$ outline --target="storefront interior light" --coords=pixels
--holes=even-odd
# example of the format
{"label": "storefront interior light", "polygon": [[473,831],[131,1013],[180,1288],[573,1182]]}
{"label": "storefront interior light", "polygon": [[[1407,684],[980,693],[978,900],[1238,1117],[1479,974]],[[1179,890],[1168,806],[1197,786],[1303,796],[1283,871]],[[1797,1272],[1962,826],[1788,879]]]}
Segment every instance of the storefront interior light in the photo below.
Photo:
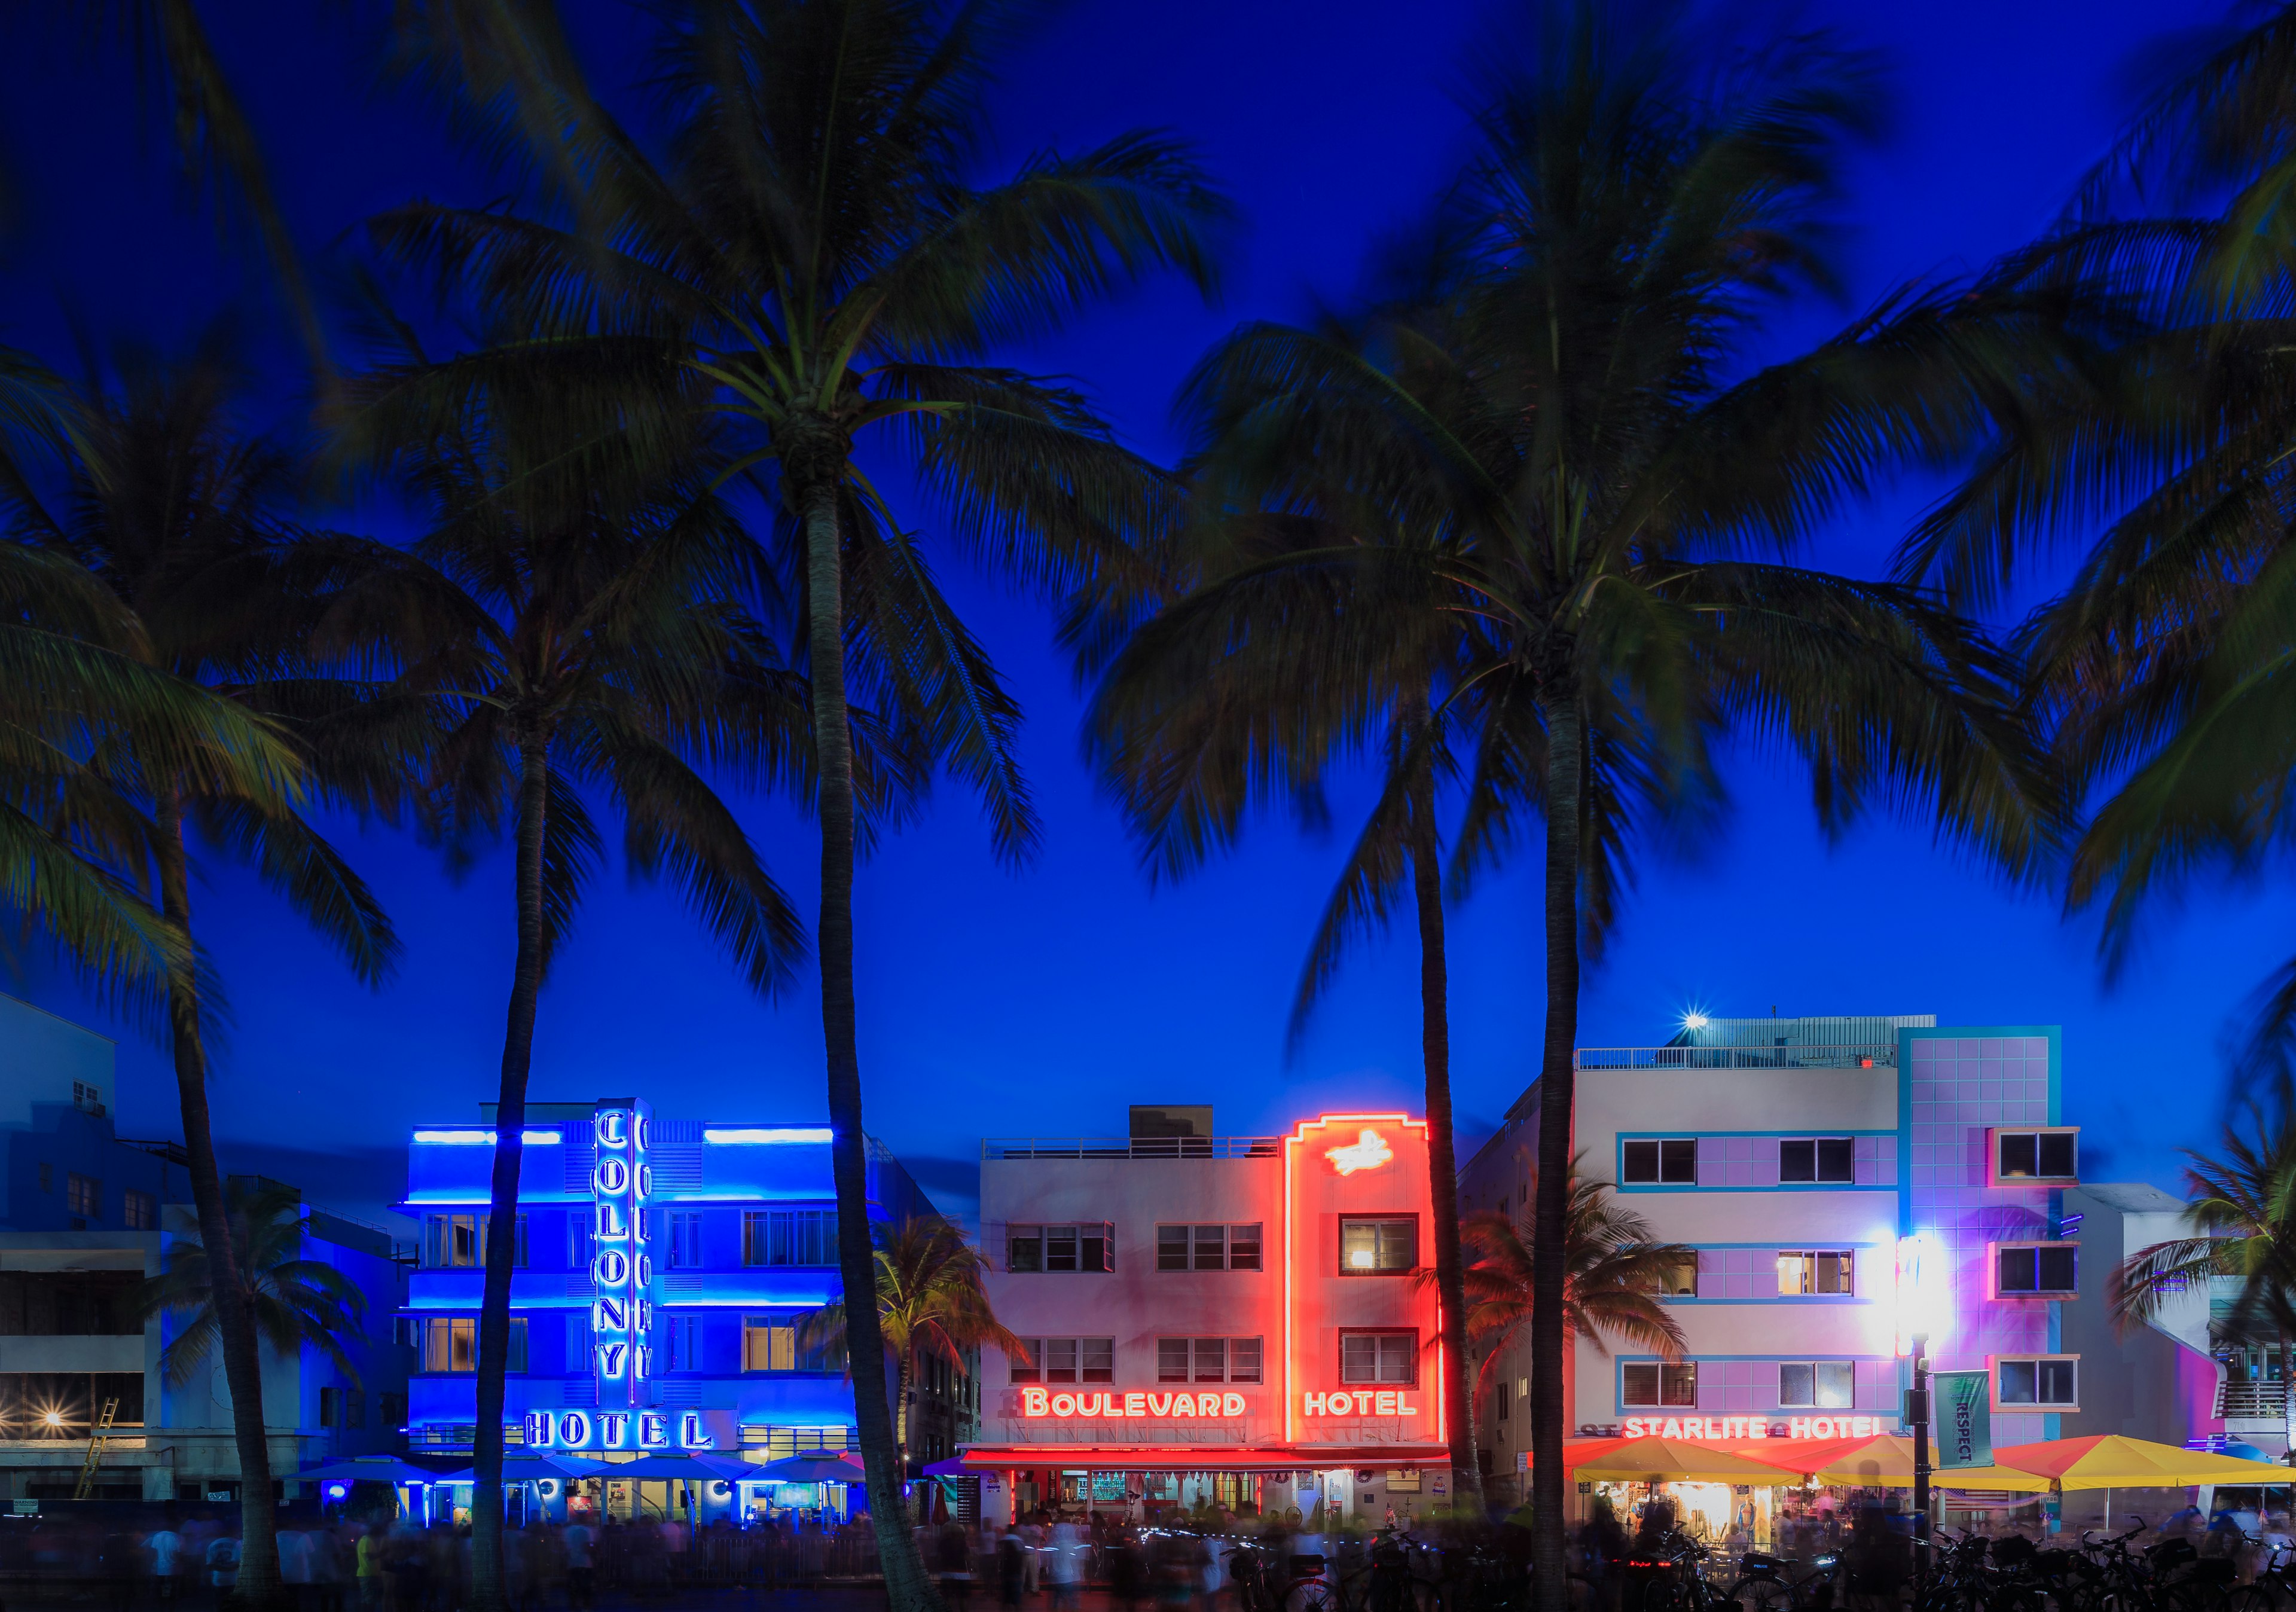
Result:
{"label": "storefront interior light", "polygon": [[[412,1140],[417,1144],[490,1146],[496,1141],[494,1129],[414,1130]],[[555,1130],[525,1129],[521,1132],[522,1146],[558,1145],[562,1141],[562,1133]]]}
{"label": "storefront interior light", "polygon": [[725,1145],[824,1144],[833,1141],[834,1133],[831,1127],[770,1127],[704,1128],[703,1138],[706,1142]]}

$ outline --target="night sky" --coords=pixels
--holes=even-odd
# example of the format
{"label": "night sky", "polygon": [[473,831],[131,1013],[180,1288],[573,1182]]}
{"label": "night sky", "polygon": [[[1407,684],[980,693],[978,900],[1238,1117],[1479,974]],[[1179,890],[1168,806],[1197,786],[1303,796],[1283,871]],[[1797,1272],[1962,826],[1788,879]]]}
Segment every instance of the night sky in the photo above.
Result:
{"label": "night sky", "polygon": [[[973,804],[953,789],[862,870],[857,905],[863,1058],[870,1124],[950,1210],[969,1213],[982,1135],[1119,1133],[1128,1101],[1214,1102],[1222,1133],[1268,1133],[1322,1107],[1420,1103],[1415,952],[1409,932],[1357,955],[1294,1062],[1281,1040],[1300,960],[1365,791],[1342,790],[1330,838],[1262,821],[1236,854],[1177,887],[1151,888],[1117,817],[1078,758],[1079,692],[1040,609],[965,576],[953,556],[942,568],[1029,711],[1023,749],[1047,831],[1042,855],[1017,874],[997,866]],[[2125,981],[2108,992],[2095,966],[2094,926],[1935,846],[1923,823],[1876,820],[1827,845],[1792,760],[1750,751],[1729,759],[1734,814],[1695,851],[1650,847],[1613,952],[1586,988],[1583,1044],[1661,1042],[1686,1008],[1734,1015],[1935,1012],[1944,1023],[2062,1023],[2067,1119],[2085,1125],[2085,1175],[2176,1182],[2177,1149],[2212,1137],[2229,1096],[2220,1042],[2244,994],[2295,942],[2286,900],[2209,885],[2160,914]],[[1466,135],[1457,93],[1494,18],[1480,7],[1300,0],[1100,2],[1062,9],[1013,61],[998,111],[1000,160],[1157,125],[1194,140],[1243,213],[1227,290],[1211,308],[1174,285],[1152,286],[1013,362],[1080,376],[1131,441],[1168,454],[1171,390],[1195,356],[1238,320],[1296,316],[1353,287],[1366,243],[1416,210],[1454,168]],[[340,835],[400,927],[406,961],[384,990],[369,994],[275,902],[227,868],[210,871],[195,916],[229,990],[236,1027],[217,1060],[216,1105],[226,1165],[299,1181],[315,1199],[373,1218],[400,1190],[408,1125],[467,1117],[495,1092],[512,946],[507,862],[495,855],[458,886],[410,839],[344,822]],[[1882,53],[1896,85],[1893,127],[1855,167],[1845,302],[1798,307],[1776,323],[1778,351],[1820,336],[1904,277],[1966,271],[2046,225],[2123,114],[2165,11],[2142,0],[1839,4],[1800,13]],[[176,181],[162,127],[143,114],[128,56],[14,18],[0,63],[0,133],[15,195],[0,278],[0,338],[70,367],[78,337],[180,345],[226,307],[240,311],[279,421],[291,423],[303,380],[264,286]],[[613,873],[597,886],[544,996],[531,1094],[540,1100],[639,1092],[672,1116],[790,1120],[822,1115],[816,988],[809,974],[775,1003],[750,997],[672,897]],[[359,219],[414,196],[483,202],[506,188],[456,155],[428,110],[376,84],[349,7],[233,0],[205,8],[271,153],[280,195],[316,261],[345,261]],[[1489,1126],[1536,1073],[1542,998],[1535,862],[1527,855],[1453,914],[1454,1076],[1464,1141]],[[60,978],[18,960],[9,988],[119,1035],[121,1133],[178,1134],[172,1078],[160,1052]],[[1816,558],[1869,574],[1932,488],[1912,485],[1828,536]],[[744,813],[771,865],[811,913],[816,841],[784,803],[750,802]],[[617,94],[638,70],[627,12],[604,6],[583,20],[603,86]],[[390,510],[349,506],[316,517],[344,528],[402,533]]]}

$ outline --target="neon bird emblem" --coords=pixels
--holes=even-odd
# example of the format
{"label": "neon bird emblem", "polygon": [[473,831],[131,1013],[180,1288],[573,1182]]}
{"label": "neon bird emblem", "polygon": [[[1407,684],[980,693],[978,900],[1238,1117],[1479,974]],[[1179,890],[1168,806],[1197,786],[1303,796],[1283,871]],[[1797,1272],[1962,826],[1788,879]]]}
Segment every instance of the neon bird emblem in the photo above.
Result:
{"label": "neon bird emblem", "polygon": [[1367,1128],[1359,1131],[1357,1141],[1326,1150],[1326,1157],[1340,1175],[1348,1176],[1360,1170],[1376,1168],[1390,1161],[1394,1156],[1392,1149],[1376,1131]]}

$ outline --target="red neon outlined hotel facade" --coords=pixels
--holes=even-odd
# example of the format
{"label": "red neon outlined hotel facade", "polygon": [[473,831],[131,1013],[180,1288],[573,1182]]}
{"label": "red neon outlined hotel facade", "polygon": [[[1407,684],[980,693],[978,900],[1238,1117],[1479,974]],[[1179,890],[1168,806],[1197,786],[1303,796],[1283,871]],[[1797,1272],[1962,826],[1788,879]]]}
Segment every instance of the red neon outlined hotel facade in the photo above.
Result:
{"label": "red neon outlined hotel facade", "polygon": [[983,1507],[1007,1515],[1039,1505],[1115,1510],[1196,1499],[1311,1510],[1316,1502],[1415,1511],[1445,1498],[1447,1421],[1437,1295],[1422,1275],[1432,1260],[1427,1124],[1400,1112],[1324,1113],[1277,1137],[1216,1138],[1207,1134],[987,1141],[983,1147],[981,1225],[990,1298],[1002,1322],[1030,1344],[1028,1359],[992,1353],[982,1362],[981,1440],[964,1452],[964,1469],[989,1478]]}

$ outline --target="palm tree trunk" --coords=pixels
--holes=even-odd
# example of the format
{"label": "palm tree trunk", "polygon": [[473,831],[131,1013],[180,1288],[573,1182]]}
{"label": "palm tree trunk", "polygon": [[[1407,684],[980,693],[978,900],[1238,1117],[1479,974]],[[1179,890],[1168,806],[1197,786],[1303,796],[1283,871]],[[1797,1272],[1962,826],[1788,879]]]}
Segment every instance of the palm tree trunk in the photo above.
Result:
{"label": "palm tree trunk", "polygon": [[841,1284],[846,1297],[846,1335],[857,1420],[890,1612],[940,1611],[939,1598],[925,1571],[902,1503],[900,1453],[887,1396],[887,1351],[876,1305],[875,1264],[867,1212],[867,1162],[856,1025],[852,907],[855,823],[851,743],[843,678],[840,544],[837,503],[844,480],[845,442],[824,424],[809,438],[794,430],[783,448],[783,465],[795,487],[807,537],[810,672],[822,842],[818,952]]}
{"label": "palm tree trunk", "polygon": [[896,1404],[898,1408],[895,1428],[897,1451],[901,1469],[906,1476],[910,1428],[911,1393],[915,1376],[912,1352],[905,1350],[901,1354]]}
{"label": "palm tree trunk", "polygon": [[[193,1205],[209,1268],[241,1477],[242,1558],[234,1594],[241,1603],[256,1608],[272,1607],[283,1600],[275,1536],[275,1510],[262,1390],[260,1344],[231,1230],[213,1140],[197,978],[190,965],[169,983],[168,1008],[170,1035]],[[156,801],[157,860],[163,915],[189,939],[191,932],[183,800],[173,790],[162,790]]]}
{"label": "palm tree trunk", "polygon": [[1438,1292],[1442,1313],[1441,1394],[1446,1410],[1455,1503],[1481,1511],[1484,1498],[1475,1446],[1475,1425],[1468,1388],[1464,1286],[1449,1070],[1447,958],[1432,766],[1416,766],[1411,786],[1410,842],[1420,946],[1423,1069]]}
{"label": "palm tree trunk", "polygon": [[1549,754],[1546,820],[1545,915],[1547,995],[1541,1075],[1533,1229],[1533,1311],[1530,1322],[1534,1602],[1550,1610],[1568,1606],[1563,1469],[1565,1338],[1563,1306],[1567,1256],[1577,1007],[1579,984],[1578,890],[1581,791],[1584,786],[1584,735],[1574,691],[1560,679],[1546,699]]}
{"label": "palm tree trunk", "polygon": [[502,1562],[504,1413],[525,1105],[544,961],[543,887],[544,847],[549,801],[547,735],[530,732],[521,736],[521,770],[515,845],[516,953],[500,1073],[479,1332],[479,1354],[475,1387],[472,1557],[473,1600],[480,1612],[496,1612],[505,1604]]}

